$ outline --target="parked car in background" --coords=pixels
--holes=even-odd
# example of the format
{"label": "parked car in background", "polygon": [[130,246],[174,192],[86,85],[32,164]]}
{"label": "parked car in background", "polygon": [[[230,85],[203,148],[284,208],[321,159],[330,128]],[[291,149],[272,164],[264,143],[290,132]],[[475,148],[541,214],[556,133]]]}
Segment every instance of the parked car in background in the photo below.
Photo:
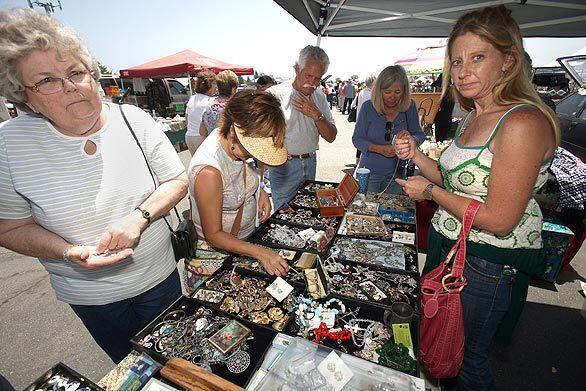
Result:
{"label": "parked car in background", "polygon": [[563,57],[556,60],[563,66],[568,74],[574,81],[578,87],[573,93],[558,102],[556,106],[557,117],[562,131],[562,141],[561,146],[586,162],[586,60],[586,56],[582,55],[580,56]]}
{"label": "parked car in background", "polygon": [[[165,103],[164,108],[157,104],[156,107],[151,107],[148,100],[146,91],[150,83],[149,79],[144,79],[145,91],[134,91],[134,88],[125,98],[124,103],[133,104],[150,111],[156,110],[159,115],[168,116],[176,114],[184,115],[187,102],[190,96],[189,92],[185,86],[179,81],[174,79],[160,79],[163,94],[169,99],[164,99]],[[120,99],[124,92],[133,86],[133,79],[127,78],[121,78],[117,75],[102,75],[99,81],[107,99],[117,103]]]}

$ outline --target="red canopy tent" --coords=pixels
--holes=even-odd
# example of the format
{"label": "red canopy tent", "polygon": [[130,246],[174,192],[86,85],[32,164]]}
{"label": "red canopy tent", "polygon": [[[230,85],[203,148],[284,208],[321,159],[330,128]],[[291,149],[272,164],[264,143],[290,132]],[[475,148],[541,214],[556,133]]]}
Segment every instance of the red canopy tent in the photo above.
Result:
{"label": "red canopy tent", "polygon": [[230,70],[239,75],[250,75],[254,73],[253,67],[246,67],[228,63],[202,55],[190,50],[185,50],[180,52],[155,60],[120,71],[121,77],[128,78],[168,77],[196,76],[201,70],[208,69],[216,73],[225,70]]}

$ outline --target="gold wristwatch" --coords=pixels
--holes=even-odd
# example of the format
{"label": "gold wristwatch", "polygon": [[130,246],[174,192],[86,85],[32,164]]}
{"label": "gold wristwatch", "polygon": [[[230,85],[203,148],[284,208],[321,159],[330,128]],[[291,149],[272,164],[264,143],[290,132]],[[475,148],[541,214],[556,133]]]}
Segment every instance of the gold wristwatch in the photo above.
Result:
{"label": "gold wristwatch", "polygon": [[434,186],[434,184],[430,183],[425,188],[422,193],[423,197],[427,200],[433,200],[432,190]]}

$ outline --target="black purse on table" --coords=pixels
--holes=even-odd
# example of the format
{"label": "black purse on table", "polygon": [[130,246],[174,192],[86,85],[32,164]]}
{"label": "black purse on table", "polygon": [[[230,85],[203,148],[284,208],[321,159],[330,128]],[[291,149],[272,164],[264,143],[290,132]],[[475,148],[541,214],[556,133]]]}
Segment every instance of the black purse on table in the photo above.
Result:
{"label": "black purse on table", "polygon": [[[173,230],[170,224],[164,216],[162,216],[170,231],[173,250],[177,262],[182,259],[189,260],[194,255],[197,241],[197,232],[191,218],[185,219],[182,220],[175,206],[174,210],[178,218],[179,224],[176,230]],[[119,105],[120,112],[127,126],[140,149],[156,189],[157,184],[145,154],[135,134],[122,109],[122,105]]]}

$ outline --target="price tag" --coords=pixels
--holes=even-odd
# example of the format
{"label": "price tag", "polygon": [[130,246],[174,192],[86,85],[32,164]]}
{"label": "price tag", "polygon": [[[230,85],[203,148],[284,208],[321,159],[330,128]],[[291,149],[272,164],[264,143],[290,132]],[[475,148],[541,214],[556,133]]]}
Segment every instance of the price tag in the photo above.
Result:
{"label": "price tag", "polygon": [[339,391],[348,383],[353,376],[353,373],[347,365],[342,360],[334,350],[317,366],[318,371],[323,375],[328,383],[333,387],[334,391]]}
{"label": "price tag", "polygon": [[401,344],[409,349],[409,353],[414,359],[415,357],[413,347],[412,339],[411,338],[410,327],[408,323],[401,324],[392,324],[393,338],[396,344]]}
{"label": "price tag", "polygon": [[277,277],[265,290],[270,294],[279,302],[281,302],[292,292],[294,288],[283,279],[281,277]]}

